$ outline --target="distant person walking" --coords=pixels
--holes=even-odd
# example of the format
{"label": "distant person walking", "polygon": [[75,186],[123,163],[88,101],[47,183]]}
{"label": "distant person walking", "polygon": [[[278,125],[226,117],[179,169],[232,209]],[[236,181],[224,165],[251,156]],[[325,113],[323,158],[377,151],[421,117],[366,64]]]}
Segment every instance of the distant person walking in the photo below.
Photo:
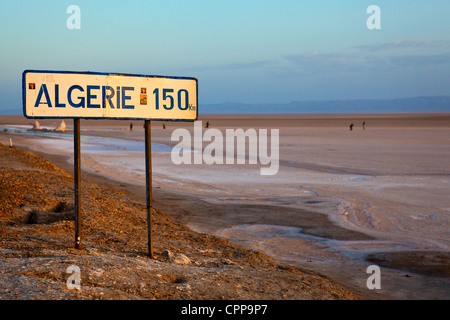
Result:
{"label": "distant person walking", "polygon": [[129,126],[130,130],[131,132],[133,128],[133,125],[134,124],[130,123],[130,128]]}
{"label": "distant person walking", "polygon": [[207,121],[205,127],[208,128],[209,128],[209,121]]}
{"label": "distant person walking", "polygon": [[362,124],[363,130],[365,130],[365,120]]}
{"label": "distant person walking", "polygon": [[350,131],[352,131],[354,124],[352,124],[354,123],[350,124],[349,129],[350,127]]}

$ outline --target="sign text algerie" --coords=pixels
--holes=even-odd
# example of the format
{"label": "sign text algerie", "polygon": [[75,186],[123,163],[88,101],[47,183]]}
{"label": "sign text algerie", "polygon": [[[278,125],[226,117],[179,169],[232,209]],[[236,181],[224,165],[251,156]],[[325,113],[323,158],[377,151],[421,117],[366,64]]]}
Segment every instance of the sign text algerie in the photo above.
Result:
{"label": "sign text algerie", "polygon": [[196,78],[155,76],[86,72],[69,72],[25,70],[22,77],[23,95],[23,113],[26,118],[63,118],[157,120],[180,120],[191,121],[197,119],[198,95],[198,82]]}

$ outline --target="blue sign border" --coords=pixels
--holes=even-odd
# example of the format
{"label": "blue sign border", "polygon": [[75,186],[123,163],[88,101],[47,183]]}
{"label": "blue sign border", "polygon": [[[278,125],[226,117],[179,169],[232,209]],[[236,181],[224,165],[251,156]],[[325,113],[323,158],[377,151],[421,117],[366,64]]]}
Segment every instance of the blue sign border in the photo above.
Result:
{"label": "blue sign border", "polygon": [[[173,121],[192,122],[198,120],[198,79],[193,77],[168,76],[135,74],[113,73],[96,72],[86,71],[82,72],[72,71],[39,70],[24,70],[22,74],[22,92],[23,114],[27,119],[69,119],[102,120],[140,120],[163,121]],[[77,117],[43,116],[28,116],[26,113],[26,88],[25,77],[27,73],[46,73],[69,74],[80,74],[114,76],[128,76],[135,77],[158,78],[176,79],[195,80],[196,84],[196,89],[197,93],[196,98],[196,114],[195,119],[165,119],[143,118],[121,117]]]}

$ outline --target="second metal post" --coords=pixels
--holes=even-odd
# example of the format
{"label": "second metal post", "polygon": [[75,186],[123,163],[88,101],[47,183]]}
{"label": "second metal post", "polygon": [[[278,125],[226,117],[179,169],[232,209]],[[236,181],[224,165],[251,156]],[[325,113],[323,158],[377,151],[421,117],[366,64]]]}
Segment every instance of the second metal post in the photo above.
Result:
{"label": "second metal post", "polygon": [[146,196],[147,218],[148,240],[148,253],[150,258],[154,258],[153,248],[152,225],[152,173],[151,150],[151,120],[146,120],[144,125],[145,129],[145,153],[146,175]]}

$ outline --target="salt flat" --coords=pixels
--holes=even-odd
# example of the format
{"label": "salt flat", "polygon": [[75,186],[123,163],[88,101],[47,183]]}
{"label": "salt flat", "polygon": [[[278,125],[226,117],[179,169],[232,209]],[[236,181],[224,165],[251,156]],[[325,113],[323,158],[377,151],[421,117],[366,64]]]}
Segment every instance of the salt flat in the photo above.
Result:
{"label": "salt flat", "polygon": [[[152,140],[155,145],[152,159],[155,206],[197,231],[218,235],[236,243],[261,250],[294,265],[322,272],[362,293],[369,293],[366,287],[366,268],[372,264],[380,264],[382,274],[382,289],[371,293],[394,298],[449,298],[449,273],[448,262],[450,238],[449,231],[450,197],[450,115],[414,114],[410,115],[347,115],[203,116],[203,125],[209,120],[209,127],[224,131],[230,128],[256,128],[279,129],[279,170],[275,176],[260,176],[261,164],[227,165],[189,164],[173,165],[169,151],[178,142],[170,141],[172,130],[182,127],[193,130],[193,123],[165,123],[165,130],[161,123],[153,122]],[[134,121],[133,131],[128,130],[129,122],[111,121],[82,121],[82,168],[87,172],[106,177],[124,185],[136,186],[137,194],[145,192],[143,143],[144,133],[141,125]],[[70,136],[71,123],[67,120],[69,137],[32,136],[26,133],[7,133],[17,144],[41,153],[67,157],[68,162],[73,161]],[[0,127],[23,125],[32,121],[19,117],[1,117]],[[353,130],[349,130],[350,122],[354,124]]]}

